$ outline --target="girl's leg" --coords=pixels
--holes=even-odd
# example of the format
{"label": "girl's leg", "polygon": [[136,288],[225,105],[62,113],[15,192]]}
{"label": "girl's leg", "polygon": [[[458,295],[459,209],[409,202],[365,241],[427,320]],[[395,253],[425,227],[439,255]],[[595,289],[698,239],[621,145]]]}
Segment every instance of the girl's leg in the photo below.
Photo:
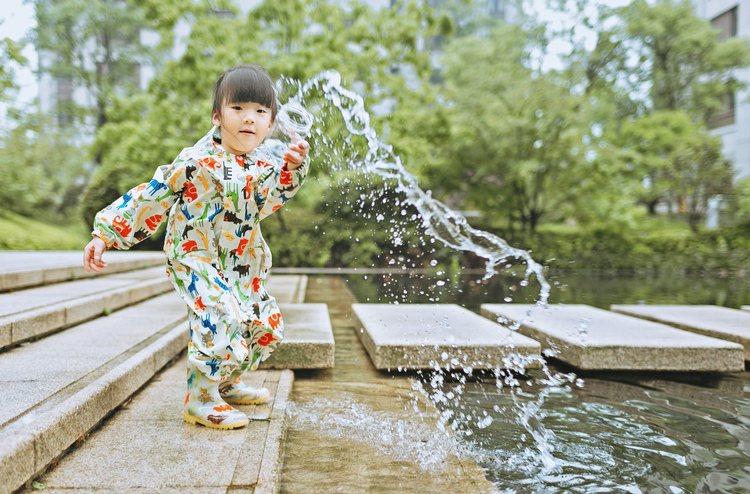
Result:
{"label": "girl's leg", "polygon": [[[210,428],[223,429],[234,429],[247,425],[249,421],[246,415],[228,404],[222,399],[219,389],[221,381],[210,379],[188,362],[188,391],[184,404],[183,417],[186,422],[193,424],[200,424]],[[189,352],[194,351],[192,341],[189,345]]]}
{"label": "girl's leg", "polygon": [[256,369],[260,363],[268,358],[283,338],[284,326],[282,317],[274,298],[256,305],[254,309],[255,318],[247,323],[243,332],[244,337],[249,350],[248,355],[241,367],[230,376],[231,381],[220,387],[221,396],[228,402],[238,404],[258,404],[268,400],[270,393],[267,388],[255,388],[245,385],[240,378],[243,370],[252,371]]}

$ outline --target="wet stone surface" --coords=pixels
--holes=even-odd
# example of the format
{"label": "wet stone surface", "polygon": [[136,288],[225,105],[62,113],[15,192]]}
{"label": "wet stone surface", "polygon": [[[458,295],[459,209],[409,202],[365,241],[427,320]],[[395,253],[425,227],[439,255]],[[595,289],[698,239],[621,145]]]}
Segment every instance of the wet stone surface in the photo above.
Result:
{"label": "wet stone surface", "polygon": [[336,367],[318,371],[296,371],[284,453],[285,457],[282,473],[281,492],[286,494],[343,492],[352,493],[376,492],[483,493],[496,491],[477,464],[463,453],[453,437],[437,426],[437,410],[422,396],[411,390],[414,379],[402,374],[392,374],[377,370],[357,337],[351,306],[356,300],[339,277],[310,277],[305,302],[327,302],[336,344]]}

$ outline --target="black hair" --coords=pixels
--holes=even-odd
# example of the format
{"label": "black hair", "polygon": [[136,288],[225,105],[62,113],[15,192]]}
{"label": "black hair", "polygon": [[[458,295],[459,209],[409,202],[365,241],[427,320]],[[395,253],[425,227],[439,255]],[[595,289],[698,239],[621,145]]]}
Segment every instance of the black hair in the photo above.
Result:
{"label": "black hair", "polygon": [[213,91],[214,98],[213,103],[213,111],[221,116],[222,108],[226,102],[235,103],[253,102],[265,106],[271,110],[272,119],[275,120],[277,112],[277,106],[276,93],[272,79],[264,67],[254,64],[244,64],[228,69],[217,78],[214,84]]}

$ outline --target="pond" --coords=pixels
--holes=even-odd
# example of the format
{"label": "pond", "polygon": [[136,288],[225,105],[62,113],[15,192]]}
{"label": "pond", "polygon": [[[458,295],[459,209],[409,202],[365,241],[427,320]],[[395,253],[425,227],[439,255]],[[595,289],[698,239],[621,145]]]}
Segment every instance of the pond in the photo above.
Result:
{"label": "pond", "polygon": [[[468,453],[486,470],[487,476],[503,492],[555,493],[574,492],[693,493],[750,492],[750,373],[580,372],[552,359],[548,371],[530,370],[516,386],[506,386],[508,377],[477,373],[467,380],[458,375],[440,382],[433,395],[460,398],[434,401],[461,438]],[[671,276],[631,277],[566,275],[552,276],[551,303],[583,303],[607,309],[610,304],[710,304],[736,308],[750,304],[750,280],[742,278],[712,278]],[[481,274],[453,276],[414,274],[349,274],[343,276],[360,303],[456,303],[478,312],[480,304],[511,300],[517,303],[533,303],[537,290],[533,282],[524,289],[516,278],[508,277],[481,281]],[[418,372],[425,389],[436,382],[433,372]],[[566,376],[551,384],[550,376]]]}

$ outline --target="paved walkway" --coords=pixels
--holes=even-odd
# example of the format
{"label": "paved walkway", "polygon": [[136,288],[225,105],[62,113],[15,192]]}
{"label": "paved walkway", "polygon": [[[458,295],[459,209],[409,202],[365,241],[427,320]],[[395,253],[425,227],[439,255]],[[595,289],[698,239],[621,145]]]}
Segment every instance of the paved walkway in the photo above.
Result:
{"label": "paved walkway", "polygon": [[[257,371],[245,380],[249,385],[269,387],[273,398],[264,405],[236,407],[253,419],[248,426],[237,430],[221,431],[188,424],[182,420],[182,407],[185,391],[186,359],[184,355],[165,369],[76,448],[69,452],[57,466],[36,481],[46,486],[44,493],[164,493],[217,494],[222,493],[273,494],[278,486],[278,472],[280,467],[285,411],[293,380],[292,371]],[[32,487],[22,491],[26,494],[40,492]]]}
{"label": "paved walkway", "polygon": [[284,463],[282,471],[281,493],[289,494],[330,493],[459,493],[464,494],[497,492],[476,463],[461,452],[457,443],[447,434],[439,430],[436,422],[437,412],[420,394],[416,398],[411,388],[412,379],[403,375],[390,374],[376,370],[355,332],[351,304],[357,302],[341,278],[335,277],[310,277],[306,299],[307,303],[324,302],[328,304],[336,343],[334,368],[320,371],[297,371],[284,450]]}

